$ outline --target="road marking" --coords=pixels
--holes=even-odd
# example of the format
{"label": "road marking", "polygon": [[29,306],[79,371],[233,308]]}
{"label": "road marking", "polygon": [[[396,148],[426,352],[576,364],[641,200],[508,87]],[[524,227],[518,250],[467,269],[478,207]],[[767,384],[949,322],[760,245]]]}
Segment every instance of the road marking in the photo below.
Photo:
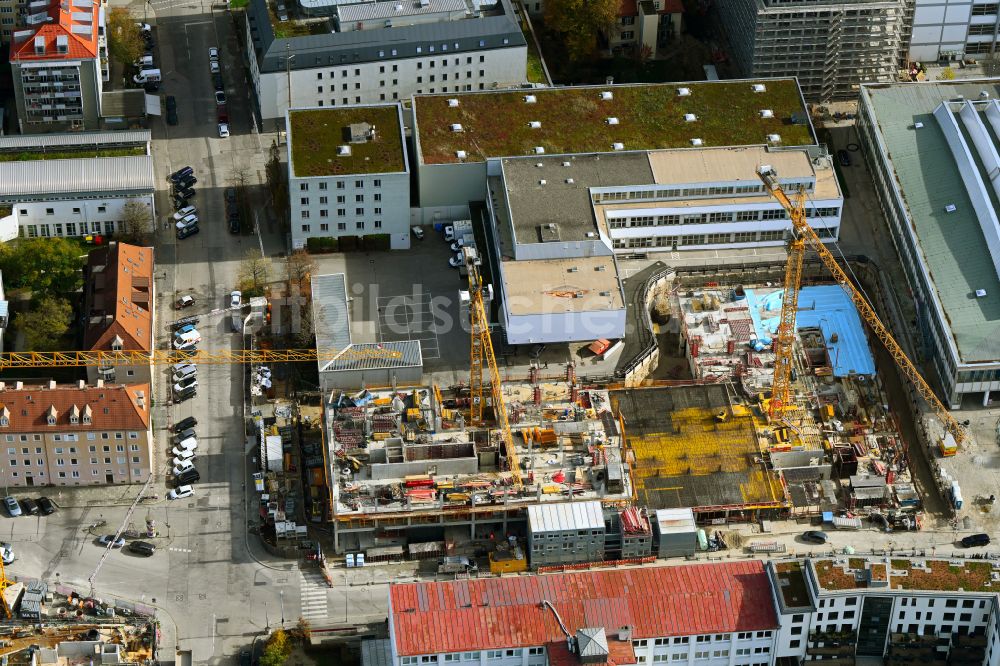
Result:
{"label": "road marking", "polygon": [[328,619],[327,594],[328,588],[322,574],[317,569],[299,570],[300,604],[301,608],[300,617],[311,621]]}
{"label": "road marking", "polygon": [[182,548],[170,547],[168,550],[175,552],[182,552],[187,553],[194,552],[190,549]]}

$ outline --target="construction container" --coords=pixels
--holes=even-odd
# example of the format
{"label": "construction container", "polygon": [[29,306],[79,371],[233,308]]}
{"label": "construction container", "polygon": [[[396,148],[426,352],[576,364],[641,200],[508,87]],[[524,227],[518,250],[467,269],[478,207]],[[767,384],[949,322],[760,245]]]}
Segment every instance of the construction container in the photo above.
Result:
{"label": "construction container", "polygon": [[584,501],[528,506],[528,528],[529,532],[528,547],[531,567],[573,564],[600,561],[604,559],[606,528],[600,501]]}
{"label": "construction container", "polygon": [[698,545],[698,530],[695,520],[693,510],[689,508],[680,509],[662,509],[656,511],[652,523],[654,542],[653,552],[659,557],[685,557],[694,555]]}
{"label": "construction container", "polygon": [[516,548],[513,553],[507,551],[501,552],[497,551],[489,554],[489,566],[491,574],[518,573],[527,571],[528,567],[528,562],[520,548]]}

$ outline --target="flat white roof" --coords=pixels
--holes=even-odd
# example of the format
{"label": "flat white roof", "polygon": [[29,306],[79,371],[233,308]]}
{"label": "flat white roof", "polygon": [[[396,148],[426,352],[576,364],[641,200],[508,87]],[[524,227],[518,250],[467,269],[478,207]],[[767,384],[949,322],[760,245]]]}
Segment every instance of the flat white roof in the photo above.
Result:
{"label": "flat white roof", "polygon": [[601,529],[605,527],[602,508],[600,501],[585,501],[583,502],[569,502],[553,504],[533,505],[528,507],[529,530],[533,533],[537,533],[580,530]]}

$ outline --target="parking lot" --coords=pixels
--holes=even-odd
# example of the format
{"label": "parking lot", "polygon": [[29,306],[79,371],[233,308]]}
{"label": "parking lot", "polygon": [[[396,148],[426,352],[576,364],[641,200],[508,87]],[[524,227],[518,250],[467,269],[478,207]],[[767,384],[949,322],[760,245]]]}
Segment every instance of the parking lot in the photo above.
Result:
{"label": "parking lot", "polygon": [[429,292],[423,292],[416,295],[379,296],[377,300],[378,312],[379,342],[391,342],[417,340],[421,343],[422,356],[425,362],[439,359],[441,355],[438,336],[438,324],[434,321],[433,294]]}

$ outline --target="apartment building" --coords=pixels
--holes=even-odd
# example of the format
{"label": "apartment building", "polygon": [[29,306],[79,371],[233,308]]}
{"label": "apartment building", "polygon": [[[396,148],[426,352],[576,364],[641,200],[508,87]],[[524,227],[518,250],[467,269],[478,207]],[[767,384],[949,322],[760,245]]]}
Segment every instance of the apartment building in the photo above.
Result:
{"label": "apartment building", "polygon": [[1000,240],[996,207],[998,192],[992,176],[997,166],[997,131],[1000,126],[1000,86],[996,80],[950,83],[944,82],[863,86],[859,106],[858,135],[884,216],[916,307],[915,323],[896,338],[913,341],[916,354],[934,367],[940,397],[953,408],[960,408],[966,394],[985,405],[1000,388],[1000,341],[993,333],[1000,324]]}
{"label": "apartment building", "polygon": [[151,472],[153,440],[150,413],[150,384],[110,385],[99,380],[95,384],[57,385],[54,381],[44,385],[0,382],[0,441],[3,445],[0,461],[0,478],[6,487],[127,484],[145,482]]}
{"label": "apartment building", "polygon": [[987,0],[915,0],[913,9],[912,34],[909,44],[909,60],[920,62],[955,61],[965,58],[980,59],[985,55],[995,53],[1000,36],[1000,3]]}
{"label": "apartment building", "polygon": [[389,595],[389,638],[381,658],[395,666],[459,662],[476,666],[547,666],[551,664],[695,664],[709,666],[765,666],[773,663],[779,627],[769,579],[760,560],[727,563],[644,567],[632,569],[391,585]]}
{"label": "apartment building", "polygon": [[[626,0],[620,5],[618,18],[613,26],[606,31],[607,47],[615,57],[627,54],[633,55],[654,56],[658,48],[666,45],[679,34],[683,12],[683,4],[681,0]],[[537,8],[542,4],[534,3]]]}
{"label": "apartment building", "polygon": [[333,238],[346,244],[348,236],[359,250],[368,242],[373,249],[407,249],[410,245],[410,179],[404,138],[401,104],[391,104],[334,108],[294,109],[287,114],[288,139],[289,191],[293,248],[303,248],[310,238]]}
{"label": "apartment building", "polygon": [[745,77],[796,76],[807,100],[815,102],[857,98],[860,83],[896,81],[900,56],[905,50],[907,0],[728,0],[717,5],[727,32],[733,62]]}
{"label": "apartment building", "polygon": [[11,34],[10,58],[20,132],[27,133],[78,130],[95,130],[99,128],[103,85],[110,77],[105,30],[104,5],[98,0],[51,0],[47,2],[32,2],[21,18],[24,24]]}
{"label": "apartment building", "polygon": [[[526,80],[527,45],[509,0],[423,0],[407,3],[385,0],[363,3],[303,0],[287,7],[281,1],[251,0],[246,13],[247,53],[253,91],[263,121],[283,118],[289,108],[342,106],[399,101],[417,93],[472,91],[518,85]],[[275,24],[295,25],[307,35],[297,37],[276,37]]]}
{"label": "apartment building", "polygon": [[116,132],[81,132],[57,134],[8,136],[0,137],[0,154],[16,155],[30,153],[30,159],[0,159],[0,205],[10,207],[20,235],[24,237],[77,237],[91,235],[111,236],[123,230],[124,221],[123,208],[131,200],[139,201],[155,214],[153,195],[155,188],[152,157],[149,153],[150,132],[146,130]]}
{"label": "apartment building", "polygon": [[[151,352],[154,344],[153,334],[155,297],[153,248],[114,242],[90,252],[84,271],[84,309],[83,349],[89,351],[122,351]],[[151,362],[136,364],[116,364],[110,363],[88,367],[89,382],[101,379],[110,384],[117,381],[152,384]]]}

